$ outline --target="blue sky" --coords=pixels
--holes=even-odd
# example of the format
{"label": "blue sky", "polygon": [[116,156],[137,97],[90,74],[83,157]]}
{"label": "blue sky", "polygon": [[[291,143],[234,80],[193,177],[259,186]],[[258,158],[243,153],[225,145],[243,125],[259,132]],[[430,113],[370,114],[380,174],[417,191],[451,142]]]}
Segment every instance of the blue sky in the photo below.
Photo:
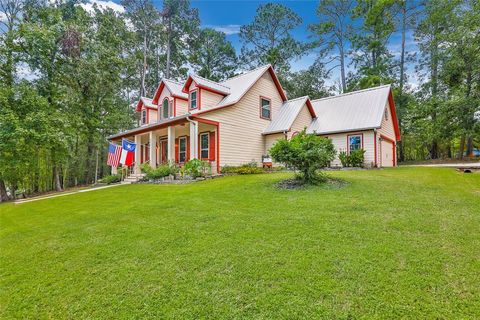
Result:
{"label": "blue sky", "polygon": [[[263,1],[245,0],[241,1],[227,0],[222,1],[206,0],[192,0],[191,5],[199,10],[202,27],[211,27],[226,33],[228,38],[239,53],[242,44],[238,35],[240,26],[251,22],[255,16],[257,7],[270,1]],[[309,24],[317,23],[316,9],[318,5],[318,1],[290,1],[274,1],[283,4],[298,14],[304,22],[292,32],[294,37],[299,40],[304,42],[309,41],[310,33],[307,28]],[[316,56],[316,52],[310,52],[296,61],[292,61],[292,70],[296,71],[302,69],[308,68],[313,62]],[[400,53],[401,35],[397,32],[391,36],[389,47],[390,51],[397,57]],[[407,50],[411,52],[417,52],[418,48],[414,41],[412,32],[407,33]],[[412,65],[407,71],[409,75],[410,81],[414,86],[419,82],[414,72]],[[338,68],[332,72],[328,83],[331,84],[339,78]],[[348,69],[352,70],[354,66],[349,66]]]}

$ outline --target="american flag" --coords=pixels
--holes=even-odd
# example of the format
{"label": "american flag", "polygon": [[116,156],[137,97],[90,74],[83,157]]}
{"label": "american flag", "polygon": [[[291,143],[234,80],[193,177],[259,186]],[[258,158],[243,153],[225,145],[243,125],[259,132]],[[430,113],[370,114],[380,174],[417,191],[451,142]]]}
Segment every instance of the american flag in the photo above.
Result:
{"label": "american flag", "polygon": [[118,167],[119,162],[122,151],[122,147],[121,146],[110,143],[109,146],[109,150],[107,162],[107,165],[114,167]]}

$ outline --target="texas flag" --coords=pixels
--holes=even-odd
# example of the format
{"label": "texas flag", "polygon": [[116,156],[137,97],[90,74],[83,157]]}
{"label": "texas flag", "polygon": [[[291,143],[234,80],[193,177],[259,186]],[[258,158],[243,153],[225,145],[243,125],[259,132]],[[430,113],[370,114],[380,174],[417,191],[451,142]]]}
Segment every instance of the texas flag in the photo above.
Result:
{"label": "texas flag", "polygon": [[120,163],[123,165],[127,166],[131,166],[133,164],[136,146],[136,144],[129,141],[123,138],[122,143],[122,151],[120,159]]}

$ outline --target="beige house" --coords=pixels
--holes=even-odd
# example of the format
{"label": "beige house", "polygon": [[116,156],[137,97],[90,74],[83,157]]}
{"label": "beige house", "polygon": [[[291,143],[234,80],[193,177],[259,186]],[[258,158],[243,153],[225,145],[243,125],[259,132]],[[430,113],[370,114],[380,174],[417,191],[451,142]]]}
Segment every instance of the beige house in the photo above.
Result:
{"label": "beige house", "polygon": [[[235,166],[254,161],[260,165],[277,139],[288,139],[305,128],[310,132],[330,138],[338,150],[348,152],[361,148],[365,149],[365,165],[369,167],[379,167],[396,166],[396,143],[400,138],[392,92],[389,85],[378,87],[312,101],[307,97],[288,100],[286,95],[272,67],[267,65],[226,80],[222,82],[215,82],[192,74],[182,83],[166,79],[161,81],[152,99],[141,98],[135,110],[141,114],[139,127],[108,137],[112,141],[119,142],[124,138],[134,141],[137,145],[135,156],[135,170],[138,174],[140,163],[148,162],[152,167],[171,161],[181,165],[190,159],[195,158],[210,161],[213,172],[219,172],[221,167],[226,165]],[[340,166],[340,162],[336,159],[331,166]]]}

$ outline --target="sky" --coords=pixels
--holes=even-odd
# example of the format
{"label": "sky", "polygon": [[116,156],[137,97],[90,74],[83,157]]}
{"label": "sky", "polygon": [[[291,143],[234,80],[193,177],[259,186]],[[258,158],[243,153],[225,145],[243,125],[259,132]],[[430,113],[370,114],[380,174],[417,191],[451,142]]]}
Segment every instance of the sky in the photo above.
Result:
{"label": "sky", "polygon": [[[271,1],[243,0],[191,0],[191,6],[198,9],[202,27],[209,27],[225,33],[237,51],[239,54],[242,45],[239,35],[240,26],[250,23],[253,19],[256,13],[256,9],[261,5]],[[316,9],[318,5],[318,1],[310,0],[298,0],[280,1],[276,0],[275,2],[283,4],[299,15],[302,19],[302,24],[293,30],[292,34],[294,38],[303,42],[311,41],[311,34],[308,30],[308,25],[319,22],[316,13]],[[308,68],[314,61],[317,55],[316,51],[312,51],[298,59],[291,62],[292,70],[296,71]],[[93,3],[102,6],[108,7],[120,12],[124,11],[123,7],[119,4],[120,0],[91,0],[86,3],[81,5],[87,10],[91,9]],[[400,33],[396,32],[391,37],[389,49],[395,57],[399,57],[400,53],[401,37]],[[413,64],[410,64],[406,71],[413,88],[417,88],[419,80],[414,70]],[[406,49],[410,52],[418,52],[418,47],[414,41],[412,32],[408,32],[406,42]],[[327,85],[331,85],[340,78],[338,67],[332,71],[330,78],[326,81]],[[347,59],[347,72],[354,69],[354,66],[350,64],[351,60]],[[153,0],[154,5],[161,7],[162,0]],[[333,68],[335,62],[327,66],[327,69]],[[0,19],[2,19],[1,12]]]}

